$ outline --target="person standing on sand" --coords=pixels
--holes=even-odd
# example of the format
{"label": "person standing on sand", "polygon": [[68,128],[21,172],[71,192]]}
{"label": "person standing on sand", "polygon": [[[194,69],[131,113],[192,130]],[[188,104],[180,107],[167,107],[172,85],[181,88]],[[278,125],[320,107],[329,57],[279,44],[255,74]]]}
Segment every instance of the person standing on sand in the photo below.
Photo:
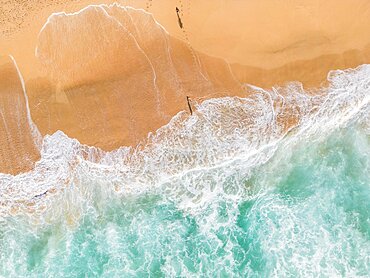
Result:
{"label": "person standing on sand", "polygon": [[191,116],[193,113],[193,111],[191,105],[191,100],[189,96],[186,96],[188,106]]}

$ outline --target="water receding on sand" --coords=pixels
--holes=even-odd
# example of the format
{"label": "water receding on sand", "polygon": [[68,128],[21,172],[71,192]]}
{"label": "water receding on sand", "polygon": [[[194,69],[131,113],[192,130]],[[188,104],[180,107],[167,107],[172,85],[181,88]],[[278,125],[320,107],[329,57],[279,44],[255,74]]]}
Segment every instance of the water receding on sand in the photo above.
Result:
{"label": "water receding on sand", "polygon": [[40,160],[33,171],[15,176],[1,174],[0,199],[0,274],[6,277],[71,276],[144,276],[150,274],[154,276],[301,276],[365,276],[369,273],[370,233],[369,218],[370,128],[369,124],[370,66],[364,65],[356,69],[330,72],[329,86],[313,93],[304,91],[298,82],[270,90],[247,86],[254,93],[248,98],[228,97],[210,99],[194,105],[196,112],[191,116],[186,112],[181,112],[136,148],[125,147],[109,152],[84,145],[60,132],[44,137]]}

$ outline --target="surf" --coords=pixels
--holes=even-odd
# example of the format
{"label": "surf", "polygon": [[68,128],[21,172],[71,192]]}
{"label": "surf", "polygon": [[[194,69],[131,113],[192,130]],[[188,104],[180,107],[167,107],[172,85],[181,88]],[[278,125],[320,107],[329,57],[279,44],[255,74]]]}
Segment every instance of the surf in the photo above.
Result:
{"label": "surf", "polygon": [[[16,175],[0,174],[0,275],[23,277],[81,275],[110,277],[117,275],[143,276],[149,274],[156,276],[292,276],[365,276],[369,271],[370,235],[369,217],[370,129],[370,65],[363,65],[353,69],[331,71],[328,76],[328,86],[306,91],[298,81],[268,90],[248,84],[241,85],[245,96],[212,97],[192,100],[193,114],[183,109],[135,146],[125,146],[108,151],[82,143],[60,130],[43,137],[40,152],[41,159],[36,162],[33,170]],[[106,20],[105,7],[92,7],[77,14],[55,14],[47,24],[68,17],[78,17],[85,11],[92,12],[97,9]],[[145,63],[150,82],[155,82],[148,61],[141,56]],[[196,66],[199,83],[205,81]],[[48,52],[40,47],[37,51],[40,56]],[[79,74],[71,74],[73,83]],[[40,34],[52,26],[45,25]]]}

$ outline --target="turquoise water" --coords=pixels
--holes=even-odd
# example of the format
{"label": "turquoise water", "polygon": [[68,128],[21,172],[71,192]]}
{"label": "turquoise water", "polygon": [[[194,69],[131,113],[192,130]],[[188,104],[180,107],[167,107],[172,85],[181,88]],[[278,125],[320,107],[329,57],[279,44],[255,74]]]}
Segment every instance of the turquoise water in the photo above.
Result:
{"label": "turquoise water", "polygon": [[[147,141],[138,148],[125,147],[109,152],[83,145],[59,131],[42,139],[41,158],[32,171],[15,176],[0,173],[0,277],[228,277],[370,277],[370,64],[354,69],[332,71],[328,76],[328,86],[307,92],[300,83],[294,82],[267,90],[244,84],[242,93],[246,98],[230,97],[207,99],[201,103],[191,102],[195,113],[180,112],[166,125],[147,137]],[[71,45],[81,32],[88,31],[83,38],[102,41],[100,49],[81,49],[81,59],[91,66],[91,59],[109,62],[118,49],[116,44],[111,50],[112,42],[125,42],[129,30],[117,16],[98,5],[86,10],[89,19],[85,22],[84,11],[70,15],[59,13],[51,16],[40,32],[40,40],[35,54],[48,70],[63,81],[74,80],[86,63],[74,62],[80,50],[75,49],[65,57],[62,49]],[[127,46],[127,54],[140,49],[153,72],[154,89],[156,81],[155,65],[142,50],[134,36],[130,34]],[[198,81],[192,78],[179,79],[173,64],[168,70],[166,84],[176,83],[175,88],[182,89],[179,80]],[[163,39],[164,55],[158,55],[164,60],[160,67],[175,60],[164,33]],[[74,61],[66,75],[58,71],[58,65],[64,65],[65,60]],[[138,20],[139,28],[145,28],[144,36],[154,30],[146,20]],[[152,97],[148,89],[146,96],[155,98],[160,113],[161,94],[158,90]],[[113,26],[113,38],[103,32]],[[72,25],[56,20],[70,17]],[[94,11],[99,13],[98,22],[92,22]],[[186,61],[183,74],[192,69]],[[193,76],[207,77],[201,72]],[[70,30],[58,37],[61,30]],[[215,92],[214,96],[225,92]],[[104,69],[99,71],[106,76]],[[181,65],[181,59],[175,63]]]}
{"label": "turquoise water", "polygon": [[[196,105],[196,112],[191,116],[182,111],[165,126],[149,137],[145,147],[136,149],[123,148],[108,153],[83,145],[59,131],[43,138],[40,160],[31,172],[15,176],[0,174],[0,277],[368,277],[370,272],[370,79],[370,66],[365,65],[355,69],[331,72],[328,77],[330,86],[312,95],[295,83],[268,91],[256,88],[249,98],[228,98],[210,99]],[[295,128],[288,130],[285,124],[289,118],[296,122]]]}
{"label": "turquoise water", "polygon": [[[34,225],[25,217],[20,216],[4,218],[0,232],[0,275],[7,277],[182,277],[241,277],[302,277],[367,276],[370,272],[370,170],[370,138],[360,125],[354,124],[345,128],[337,129],[324,136],[313,136],[288,145],[281,143],[274,155],[268,162],[254,168],[251,174],[245,175],[239,166],[231,165],[207,170],[200,185],[209,183],[209,177],[220,171],[230,173],[215,186],[224,188],[194,209],[187,208],[180,204],[183,198],[174,198],[161,187],[154,190],[132,195],[108,195],[99,189],[99,185],[86,185],[91,192],[79,208],[79,216],[70,222],[66,217]],[[63,199],[73,200],[74,189],[65,190]],[[64,206],[61,201],[55,207]]]}

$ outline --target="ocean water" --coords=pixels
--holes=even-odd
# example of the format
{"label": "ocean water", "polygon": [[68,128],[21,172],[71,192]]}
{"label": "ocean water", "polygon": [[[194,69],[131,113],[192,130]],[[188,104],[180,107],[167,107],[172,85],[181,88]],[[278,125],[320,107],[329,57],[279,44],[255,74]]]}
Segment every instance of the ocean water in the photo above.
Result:
{"label": "ocean water", "polygon": [[[248,88],[255,91],[250,98],[227,98],[211,99],[195,106],[197,111],[191,117],[181,111],[170,123],[151,135],[146,145],[136,149],[124,148],[108,153],[83,145],[60,132],[44,137],[41,160],[32,172],[15,176],[0,174],[0,276],[7,277],[369,277],[370,268],[370,66],[365,65],[353,70],[330,72],[329,79],[330,85],[314,94],[304,91],[297,82],[268,91],[253,87]],[[294,128],[288,128],[287,121],[295,121]]]}

